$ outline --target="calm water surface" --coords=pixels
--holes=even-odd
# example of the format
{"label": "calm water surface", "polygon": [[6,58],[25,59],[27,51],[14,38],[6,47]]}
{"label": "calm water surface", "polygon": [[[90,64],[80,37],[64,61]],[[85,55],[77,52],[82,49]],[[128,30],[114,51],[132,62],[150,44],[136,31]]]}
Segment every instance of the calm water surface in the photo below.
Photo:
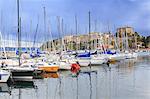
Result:
{"label": "calm water surface", "polygon": [[[91,70],[93,71],[94,72],[88,72],[86,71],[90,71],[90,68],[82,68],[82,73],[80,73],[78,77],[72,77],[70,71],[64,71],[59,73],[59,78],[48,78],[35,80],[30,84],[28,84],[22,87],[16,87],[20,85],[19,84],[15,86],[10,87],[9,88],[7,84],[0,84],[1,88],[0,89],[0,99],[150,99],[150,57],[146,56],[148,57],[141,57],[137,59],[130,59],[118,62],[114,64],[111,64],[109,68],[107,65],[95,66],[93,66]],[[53,76],[56,77],[56,75]]]}

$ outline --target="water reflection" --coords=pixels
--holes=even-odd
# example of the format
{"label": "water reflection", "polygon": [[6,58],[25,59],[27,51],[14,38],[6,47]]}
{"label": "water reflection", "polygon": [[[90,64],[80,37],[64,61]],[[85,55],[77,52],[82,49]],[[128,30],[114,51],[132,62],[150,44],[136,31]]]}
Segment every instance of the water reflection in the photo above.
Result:
{"label": "water reflection", "polygon": [[59,74],[57,73],[42,73],[40,76],[43,78],[59,78]]}
{"label": "water reflection", "polygon": [[6,83],[0,83],[0,93],[6,93],[11,94],[11,90],[9,85]]}
{"label": "water reflection", "polygon": [[[0,85],[0,94],[1,98],[0,99],[150,99],[150,65],[149,67],[150,61],[150,57],[141,57],[137,59],[133,59],[123,60],[114,64],[110,64],[110,66],[105,65],[97,66],[92,66],[92,68],[81,68],[81,72],[77,77],[73,76],[72,76],[70,71],[63,71],[58,73],[60,74],[43,74],[44,79],[37,79],[32,82],[32,84],[26,84],[32,86],[19,86],[21,85],[16,83],[16,84],[11,86],[5,85]],[[8,89],[12,91],[8,91],[5,89]],[[1,90],[3,90],[4,94]]]}
{"label": "water reflection", "polygon": [[1,83],[0,86],[0,93],[1,99],[7,99],[5,98],[11,99],[9,98],[18,99],[22,99],[23,96],[24,98],[24,93],[26,93],[25,96],[25,98],[29,90],[30,91],[32,90],[30,89],[34,89],[37,87],[33,84],[35,83],[31,81],[29,82],[20,82],[6,83]]}

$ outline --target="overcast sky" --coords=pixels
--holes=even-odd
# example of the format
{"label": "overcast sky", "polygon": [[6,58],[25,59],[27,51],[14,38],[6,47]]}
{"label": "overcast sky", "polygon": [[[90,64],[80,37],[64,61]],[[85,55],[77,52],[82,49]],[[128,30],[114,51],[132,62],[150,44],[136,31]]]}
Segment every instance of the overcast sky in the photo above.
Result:
{"label": "overcast sky", "polygon": [[[134,30],[140,33],[145,36],[146,36],[150,35],[150,0],[20,0],[20,14],[22,21],[22,39],[29,38],[29,37],[33,39],[33,35],[35,34],[36,26],[37,22],[39,25],[38,32],[36,38],[51,38],[50,33],[44,33],[43,21],[43,8],[45,5],[46,11],[47,32],[49,26],[52,33],[52,37],[54,38],[59,36],[58,32],[57,31],[57,16],[60,16],[64,23],[64,30],[65,34],[62,35],[74,34],[75,32],[75,25],[74,18],[75,14],[77,15],[78,23],[78,33],[83,34],[84,34],[89,31],[88,30],[88,11],[92,12],[91,13],[91,20],[92,30],[93,32],[96,28],[96,31],[103,32],[107,32],[108,28],[114,33],[116,28],[118,27],[125,26],[129,26],[134,27]],[[13,39],[16,36],[17,20],[16,0],[0,0],[0,8],[1,20],[0,28],[5,38]],[[45,36],[40,36],[43,35]]]}

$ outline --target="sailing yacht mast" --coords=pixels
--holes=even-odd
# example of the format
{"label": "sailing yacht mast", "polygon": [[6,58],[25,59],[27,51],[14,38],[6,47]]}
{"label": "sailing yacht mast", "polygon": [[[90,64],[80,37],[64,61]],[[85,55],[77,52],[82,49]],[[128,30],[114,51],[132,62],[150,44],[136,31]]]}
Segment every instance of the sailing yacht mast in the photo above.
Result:
{"label": "sailing yacht mast", "polygon": [[75,49],[77,54],[78,47],[77,44],[77,36],[78,28],[77,24],[78,24],[77,20],[77,16],[75,14],[75,25],[76,37],[76,42],[75,45],[76,43]]}
{"label": "sailing yacht mast", "polygon": [[[97,39],[92,40],[94,41],[93,48],[95,50],[97,50],[97,41],[98,43]],[[94,23],[95,24],[94,27],[94,33],[98,33],[97,30],[97,20],[95,20]]]}
{"label": "sailing yacht mast", "polygon": [[[43,7],[44,13],[44,34],[46,34],[46,11],[45,6]],[[45,35],[44,41],[48,42],[47,41],[47,37],[46,39],[47,35]],[[47,47],[49,46],[45,46],[45,49],[48,50]],[[47,44],[46,43],[46,45],[47,45]]]}
{"label": "sailing yacht mast", "polygon": [[6,58],[7,61],[7,56],[5,48],[5,40],[3,40],[2,32],[3,30],[3,25],[2,27],[3,21],[3,14],[1,10],[1,24],[0,22],[1,26],[0,37],[0,43],[1,47],[0,45],[1,51],[1,58],[3,56],[2,52],[4,53],[4,57]]}
{"label": "sailing yacht mast", "polygon": [[91,32],[91,14],[89,10],[89,51],[91,48],[91,41],[90,43],[91,36],[90,38]]}
{"label": "sailing yacht mast", "polygon": [[56,47],[54,43],[54,41],[52,35],[51,28],[50,19],[49,21],[48,24],[49,22],[48,29],[48,33],[50,33],[50,38],[51,42],[52,46],[51,44],[52,48],[51,51],[54,51],[55,56],[56,54]]}
{"label": "sailing yacht mast", "polygon": [[62,18],[61,27],[61,37],[62,35],[61,40],[61,48],[62,52],[65,51],[66,51],[66,49],[63,36],[64,34],[64,22]]}
{"label": "sailing yacht mast", "polygon": [[[90,38],[91,34],[91,14],[89,10],[89,50],[88,48],[90,54],[91,46],[91,41],[90,43],[91,37]],[[90,64],[90,70],[91,68],[91,62]]]}
{"label": "sailing yacht mast", "polygon": [[[57,25],[59,36],[58,43],[59,41],[59,46],[57,47],[62,47],[62,46],[61,33],[60,35],[61,31],[61,25],[60,18],[61,17],[57,16],[57,20],[58,24]],[[57,48],[59,49],[59,55],[61,56],[62,49],[61,48]],[[61,57],[60,58],[61,60]]]}
{"label": "sailing yacht mast", "polygon": [[17,35],[18,33],[18,47],[19,59],[18,57],[19,61],[19,67],[21,63],[20,59],[21,53],[21,51],[20,46],[21,48],[20,38],[21,34],[20,33],[20,25],[21,21],[19,13],[19,0],[17,0],[17,13],[18,19],[17,17],[18,21],[18,30],[17,28],[18,32]]}

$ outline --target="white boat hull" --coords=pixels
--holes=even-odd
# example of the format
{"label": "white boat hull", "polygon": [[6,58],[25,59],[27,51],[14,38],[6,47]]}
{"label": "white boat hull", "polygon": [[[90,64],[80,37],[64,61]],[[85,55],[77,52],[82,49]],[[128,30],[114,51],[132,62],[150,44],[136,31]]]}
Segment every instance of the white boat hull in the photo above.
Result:
{"label": "white boat hull", "polygon": [[97,56],[92,56],[90,61],[91,63],[91,65],[100,65],[108,62],[108,59],[101,55],[95,55]]}
{"label": "white boat hull", "polygon": [[12,79],[15,81],[31,81],[29,80],[33,79],[33,75],[34,69],[33,68],[23,67],[25,68],[21,67],[7,67],[3,69],[10,71],[12,76]]}
{"label": "white boat hull", "polygon": [[100,65],[105,63],[105,60],[99,59],[92,59],[90,61],[92,66],[93,65]]}
{"label": "white boat hull", "polygon": [[33,76],[14,76],[13,79],[15,81],[32,81],[33,80]]}
{"label": "white boat hull", "polygon": [[110,55],[108,56],[109,60],[120,60],[125,59],[125,54],[113,54],[115,55]]}
{"label": "white boat hull", "polygon": [[10,72],[9,72],[5,70],[0,70],[0,83],[3,83],[7,82],[10,76]]}
{"label": "white boat hull", "polygon": [[138,54],[136,53],[126,53],[126,59],[137,58]]}
{"label": "white boat hull", "polygon": [[59,65],[59,69],[62,70],[70,70],[71,68],[71,64],[64,62],[60,62]]}
{"label": "white boat hull", "polygon": [[90,59],[77,59],[77,61],[82,68],[83,65],[83,67],[91,65],[90,64]]}

